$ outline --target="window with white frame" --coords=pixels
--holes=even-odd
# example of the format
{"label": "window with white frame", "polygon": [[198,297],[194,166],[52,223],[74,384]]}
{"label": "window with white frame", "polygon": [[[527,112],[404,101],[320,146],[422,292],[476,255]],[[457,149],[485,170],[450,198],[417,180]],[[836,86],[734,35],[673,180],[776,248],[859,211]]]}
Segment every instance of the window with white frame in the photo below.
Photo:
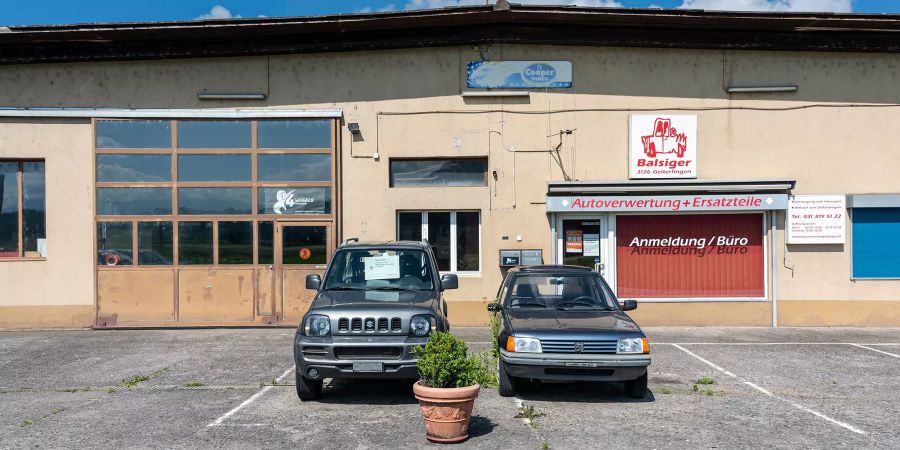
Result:
{"label": "window with white frame", "polygon": [[453,272],[478,272],[480,268],[480,211],[423,211],[407,212],[398,212],[397,221],[397,239],[419,241],[427,239],[432,248],[436,258],[439,270]]}

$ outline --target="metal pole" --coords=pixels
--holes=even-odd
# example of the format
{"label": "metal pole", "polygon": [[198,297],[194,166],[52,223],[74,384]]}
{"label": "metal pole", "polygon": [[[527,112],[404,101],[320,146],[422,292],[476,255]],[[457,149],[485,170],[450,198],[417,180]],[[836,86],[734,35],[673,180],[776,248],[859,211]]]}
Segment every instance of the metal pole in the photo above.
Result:
{"label": "metal pole", "polygon": [[777,296],[777,277],[776,252],[777,248],[776,241],[776,225],[777,211],[773,210],[770,215],[771,231],[771,273],[772,313],[772,327],[777,329],[778,325]]}

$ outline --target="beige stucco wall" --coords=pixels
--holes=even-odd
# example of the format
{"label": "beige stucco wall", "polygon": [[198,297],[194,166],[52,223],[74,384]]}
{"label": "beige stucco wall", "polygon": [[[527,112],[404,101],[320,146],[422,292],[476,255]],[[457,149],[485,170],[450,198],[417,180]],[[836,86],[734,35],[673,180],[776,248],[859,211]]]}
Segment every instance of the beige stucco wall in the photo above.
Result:
{"label": "beige stucco wall", "polygon": [[[447,295],[461,314],[453,320],[460,325],[484,321],[482,300],[493,296],[503,275],[497,264],[499,248],[540,248],[550,263],[550,225],[544,206],[546,181],[563,179],[563,170],[547,153],[533,153],[558,147],[564,171],[576,180],[627,180],[628,109],[716,108],[697,112],[699,178],[704,180],[782,178],[797,179],[796,194],[900,193],[900,154],[893,151],[892,131],[900,120],[900,108],[815,108],[763,112],[752,107],[805,107],[813,104],[900,103],[900,55],[770,52],[496,45],[479,49],[469,47],[261,57],[0,67],[0,107],[250,108],[338,108],[344,111],[343,123],[358,122],[363,133],[356,140],[343,128],[344,235],[369,239],[394,238],[396,210],[478,209],[482,214],[482,268],[480,276],[461,278],[460,289]],[[5,120],[1,157],[48,155],[48,261],[0,264],[0,280],[21,280],[29,285],[48,283],[27,298],[0,298],[0,304],[91,304],[91,142],[88,124]],[[842,246],[789,246],[784,254],[783,218],[780,214],[776,260],[778,298],[788,302],[781,319],[793,324],[844,323],[838,310],[826,308],[816,319],[804,320],[816,301],[875,301],[900,308],[900,281],[851,281],[849,243]],[[480,58],[573,60],[575,89],[532,93],[529,99],[463,99],[465,63]],[[413,156],[488,156],[490,186],[481,188],[388,188],[389,158]],[[710,313],[695,316],[698,323],[712,323],[727,315],[729,324],[766,325],[770,304],[707,303],[690,308]],[[724,85],[798,84],[798,93],[726,95]],[[268,92],[268,100],[247,102],[199,101],[195,94],[202,92]],[[642,304],[639,315],[664,324],[675,305]],[[74,178],[53,178],[58,157],[75,171]],[[57,260],[61,245],[71,246],[65,260]],[[80,201],[59,202],[75,191]],[[576,129],[573,135],[557,136],[562,129]],[[365,158],[378,151],[380,159]],[[61,278],[72,284],[59,287]]]}

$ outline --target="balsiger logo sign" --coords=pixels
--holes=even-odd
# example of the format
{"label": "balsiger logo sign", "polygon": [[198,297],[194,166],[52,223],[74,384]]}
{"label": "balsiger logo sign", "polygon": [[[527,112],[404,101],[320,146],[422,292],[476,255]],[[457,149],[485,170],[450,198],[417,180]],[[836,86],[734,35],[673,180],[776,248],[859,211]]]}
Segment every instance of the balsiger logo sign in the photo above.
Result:
{"label": "balsiger logo sign", "polygon": [[697,115],[686,115],[636,114],[631,115],[629,149],[630,154],[629,171],[630,178],[697,178],[696,148],[697,132]]}

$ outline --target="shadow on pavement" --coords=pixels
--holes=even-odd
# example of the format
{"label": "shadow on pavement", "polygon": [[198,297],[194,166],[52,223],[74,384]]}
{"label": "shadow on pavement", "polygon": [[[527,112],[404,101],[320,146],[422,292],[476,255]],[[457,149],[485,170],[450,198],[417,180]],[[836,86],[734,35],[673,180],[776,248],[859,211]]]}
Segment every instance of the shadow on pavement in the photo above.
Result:
{"label": "shadow on pavement", "polygon": [[640,403],[655,402],[655,395],[649,390],[643,399],[630,398],[625,394],[621,383],[611,382],[573,382],[571,383],[530,383],[517,390],[517,396],[523,400],[557,402],[586,403]]}
{"label": "shadow on pavement", "polygon": [[345,379],[336,380],[332,379],[330,384],[324,387],[322,396],[317,402],[331,404],[351,404],[384,405],[417,404],[417,400],[412,393],[412,381],[396,380],[367,380]]}
{"label": "shadow on pavement", "polygon": [[475,415],[471,417],[469,432],[469,437],[472,438],[486,435],[492,432],[496,425],[493,421],[485,417]]}

